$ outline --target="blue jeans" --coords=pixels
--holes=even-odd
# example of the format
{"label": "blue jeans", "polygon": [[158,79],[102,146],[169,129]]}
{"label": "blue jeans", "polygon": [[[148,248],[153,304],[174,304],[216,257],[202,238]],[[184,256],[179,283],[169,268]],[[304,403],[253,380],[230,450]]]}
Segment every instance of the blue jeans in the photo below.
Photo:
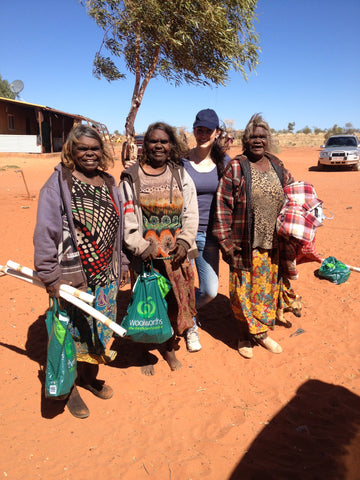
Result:
{"label": "blue jeans", "polygon": [[196,267],[199,280],[199,287],[196,291],[196,309],[199,309],[216,297],[218,291],[219,249],[217,241],[206,234],[202,232],[197,232],[196,242],[199,253],[199,256],[195,260]]}

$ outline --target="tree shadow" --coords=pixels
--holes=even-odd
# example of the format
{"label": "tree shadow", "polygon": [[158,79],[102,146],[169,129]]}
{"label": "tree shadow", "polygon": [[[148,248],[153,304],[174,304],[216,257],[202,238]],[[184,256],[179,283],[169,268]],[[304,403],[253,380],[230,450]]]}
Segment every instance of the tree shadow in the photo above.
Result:
{"label": "tree shadow", "polygon": [[230,303],[229,298],[219,293],[212,301],[200,309],[198,313],[199,321],[201,328],[211,335],[214,338],[221,341],[229,347],[236,350],[237,348],[237,343],[240,336],[240,331],[239,324],[234,317]]}
{"label": "tree shadow", "polygon": [[309,380],[298,389],[294,398],[277,414],[255,439],[242,459],[230,476],[228,480],[338,480],[354,480],[359,479],[360,450],[360,397],[341,386],[329,384],[316,380]]}

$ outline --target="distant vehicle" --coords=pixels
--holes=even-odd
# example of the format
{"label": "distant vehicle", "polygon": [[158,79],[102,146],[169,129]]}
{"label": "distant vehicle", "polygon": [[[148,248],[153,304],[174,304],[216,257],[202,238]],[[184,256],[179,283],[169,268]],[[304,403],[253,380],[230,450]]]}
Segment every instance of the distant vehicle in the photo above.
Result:
{"label": "distant vehicle", "polygon": [[325,145],[320,146],[324,149],[319,153],[318,167],[322,168],[325,166],[352,166],[353,170],[360,171],[360,142],[357,136],[353,134],[342,134],[338,135],[333,135],[329,137]]}
{"label": "distant vehicle", "polygon": [[137,147],[137,153],[138,159],[141,156],[143,143],[144,137],[144,135],[135,135],[135,140]]}

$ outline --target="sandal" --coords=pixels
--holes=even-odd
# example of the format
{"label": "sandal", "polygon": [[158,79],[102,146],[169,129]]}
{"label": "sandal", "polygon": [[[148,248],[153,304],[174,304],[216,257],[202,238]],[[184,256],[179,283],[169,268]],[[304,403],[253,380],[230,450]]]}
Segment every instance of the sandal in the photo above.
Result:
{"label": "sandal", "polygon": [[239,340],[238,343],[237,348],[240,355],[247,359],[251,359],[253,356],[253,351],[252,344],[250,340]]}
{"label": "sandal", "polygon": [[276,354],[280,354],[283,351],[281,346],[275,341],[269,337],[268,336],[265,338],[261,339],[257,339],[258,344],[259,344],[265,348],[272,353]]}

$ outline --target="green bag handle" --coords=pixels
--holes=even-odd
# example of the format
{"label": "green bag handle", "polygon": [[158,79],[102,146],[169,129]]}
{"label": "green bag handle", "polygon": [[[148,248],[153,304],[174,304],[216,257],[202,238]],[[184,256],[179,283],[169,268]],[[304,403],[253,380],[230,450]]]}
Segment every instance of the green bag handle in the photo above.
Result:
{"label": "green bag handle", "polygon": [[[60,323],[59,318],[59,314],[63,311],[61,311],[58,299],[54,297],[53,300],[53,304],[51,308],[51,297],[49,297],[49,309],[53,312],[54,334],[60,343],[62,344],[64,341],[65,336],[68,325],[66,328]],[[65,313],[64,311],[63,314]]]}
{"label": "green bag handle", "polygon": [[142,275],[148,274],[153,275],[155,273],[153,267],[153,262],[151,259],[150,264],[150,272],[147,272],[145,269],[145,263],[149,263],[147,262],[142,262]]}

